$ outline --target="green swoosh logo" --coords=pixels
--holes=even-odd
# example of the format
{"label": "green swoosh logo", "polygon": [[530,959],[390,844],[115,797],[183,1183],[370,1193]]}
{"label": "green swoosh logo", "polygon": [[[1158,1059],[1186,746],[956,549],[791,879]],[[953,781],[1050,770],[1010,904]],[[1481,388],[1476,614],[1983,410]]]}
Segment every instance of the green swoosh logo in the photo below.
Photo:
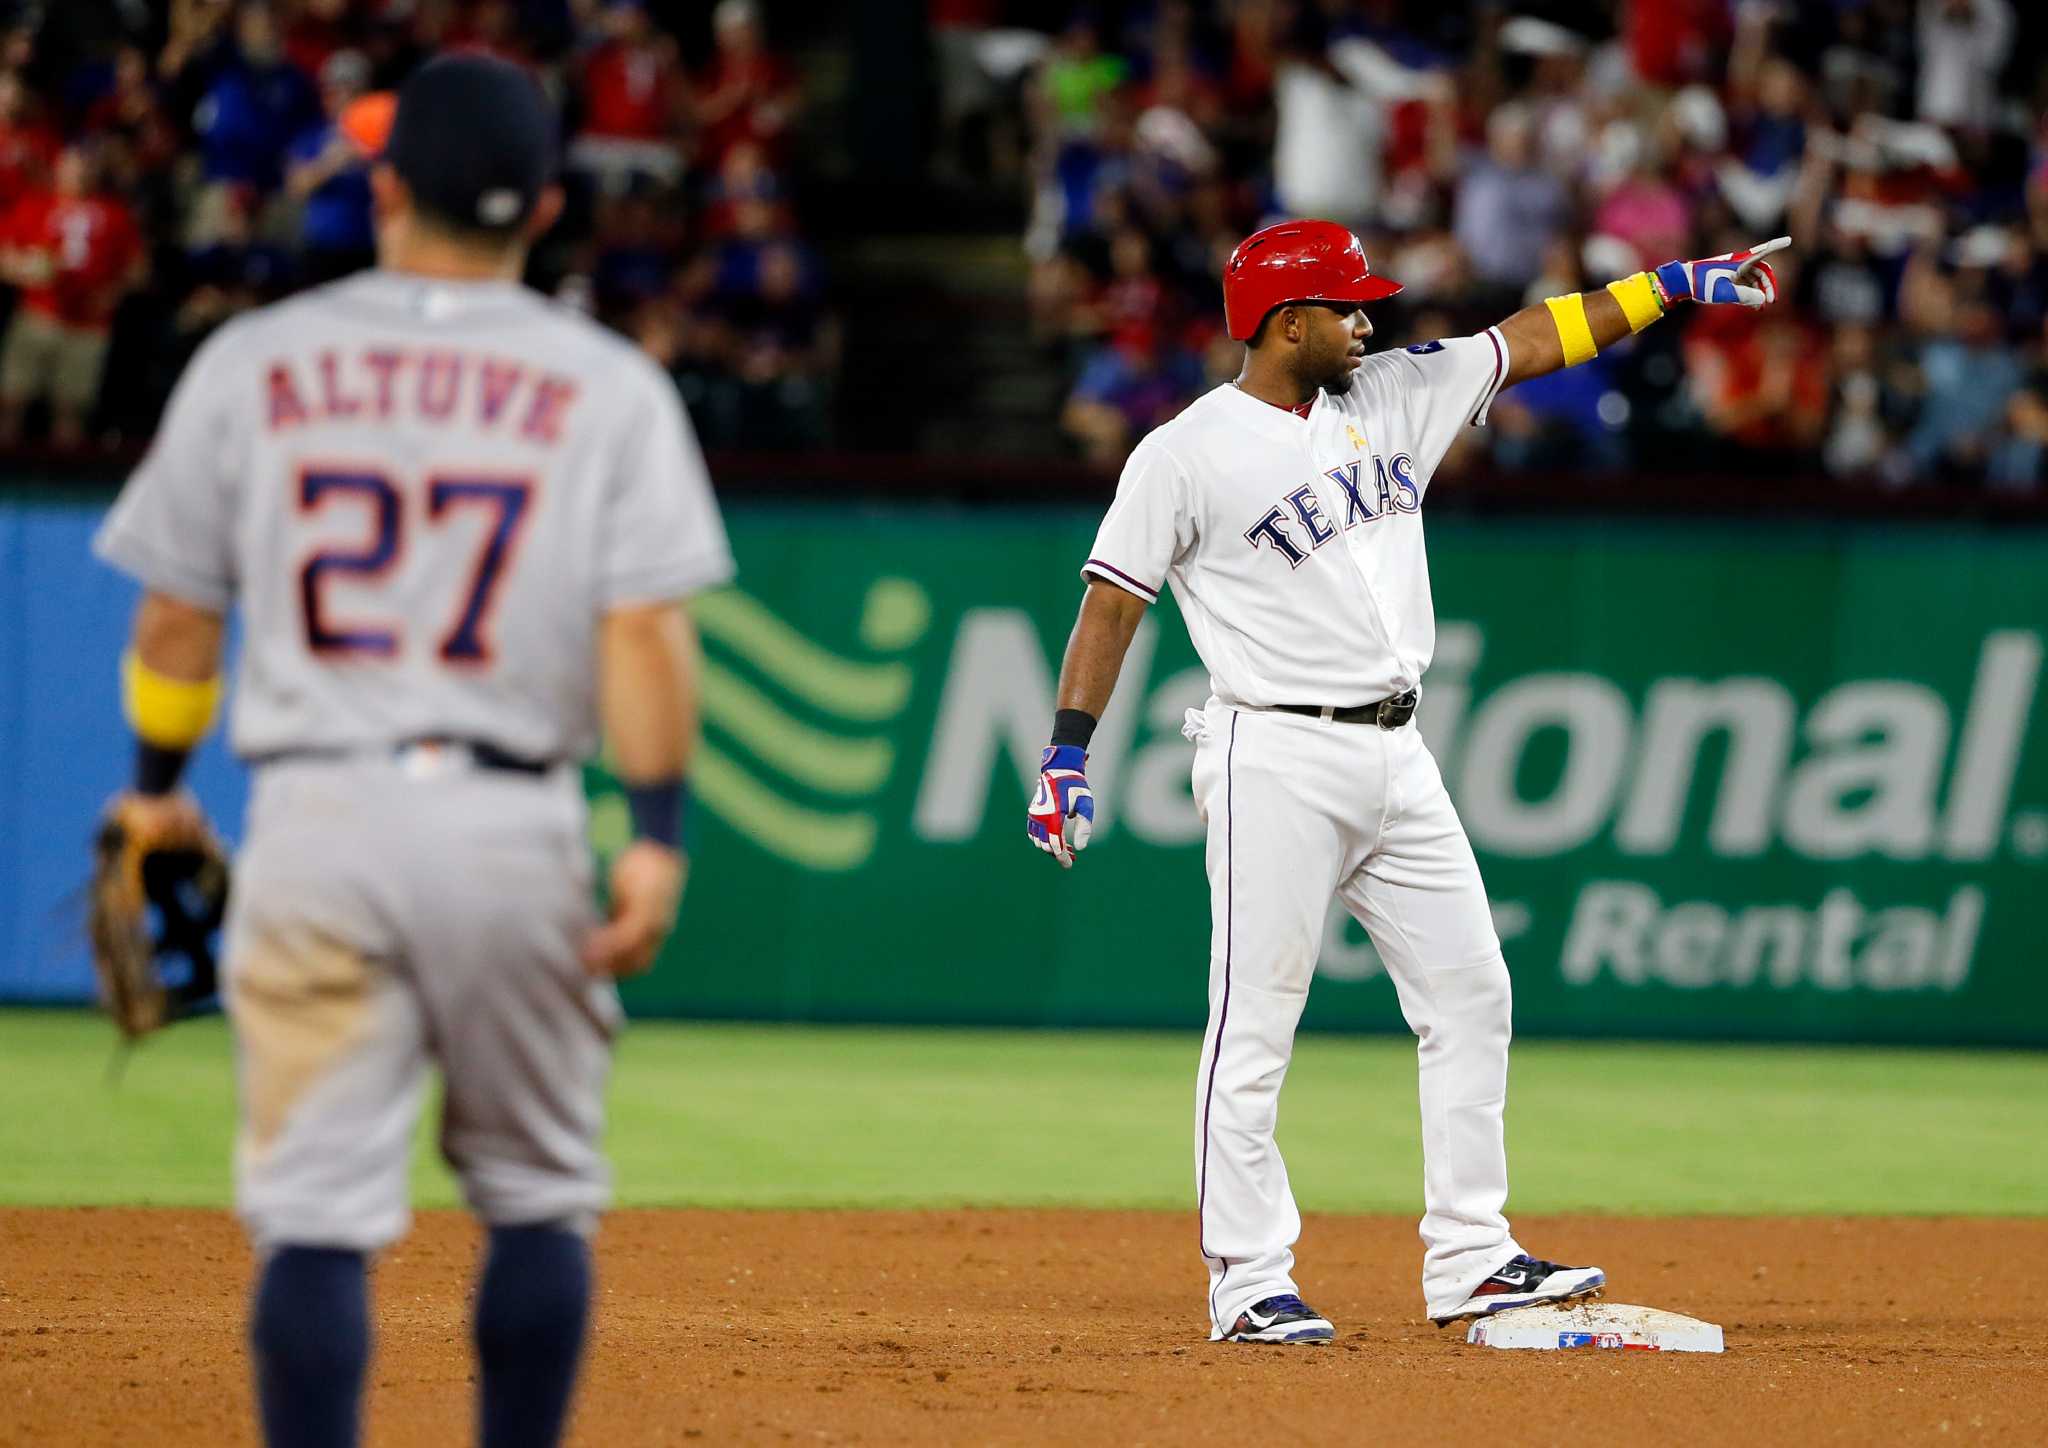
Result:
{"label": "green swoosh logo", "polygon": [[701,682],[701,697],[706,720],[746,744],[761,761],[797,783],[816,790],[845,795],[864,795],[881,788],[893,764],[893,748],[885,738],[846,739],[794,720],[771,699],[722,665],[707,660]]}
{"label": "green swoosh logo", "polygon": [[[837,872],[855,869],[874,854],[880,827],[870,803],[890,781],[897,745],[873,726],[895,722],[910,701],[914,671],[903,659],[851,660],[807,636],[755,598],[733,587],[695,599],[691,609],[706,646],[699,695],[706,732],[693,764],[691,784],[703,806],[763,850],[810,871]],[[847,611],[862,649],[881,656],[908,650],[926,634],[932,614],[924,587],[907,578],[885,577],[871,581],[859,608]],[[614,855],[630,841],[631,826],[623,796],[592,769],[591,837],[601,857]],[[801,793],[843,801],[822,807],[791,796]],[[802,713],[824,716],[826,723],[805,722]]]}
{"label": "green swoosh logo", "polygon": [[693,602],[692,613],[705,637],[741,655],[777,685],[820,712],[856,721],[881,721],[897,715],[909,700],[913,675],[906,662],[864,663],[849,661],[816,644],[748,594],[729,588],[706,594]]}
{"label": "green swoosh logo", "polygon": [[792,862],[817,871],[840,871],[855,868],[871,855],[877,832],[876,820],[868,813],[823,813],[786,800],[709,742],[700,746],[692,773],[693,783],[704,803],[764,848]]}

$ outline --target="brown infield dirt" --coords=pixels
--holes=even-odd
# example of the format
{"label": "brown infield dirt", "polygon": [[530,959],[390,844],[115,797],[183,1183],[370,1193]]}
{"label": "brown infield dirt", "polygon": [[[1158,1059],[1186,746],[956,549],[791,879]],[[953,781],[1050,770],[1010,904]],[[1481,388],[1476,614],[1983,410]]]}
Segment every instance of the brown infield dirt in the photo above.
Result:
{"label": "brown infield dirt", "polygon": [[[1725,1356],[1604,1351],[1510,1352],[1476,1347],[1419,1319],[1419,1248],[1411,1219],[1311,1217],[1298,1252],[1309,1299],[1338,1323],[1338,1341],[1320,1348],[1209,1344],[1202,1316],[1203,1275],[1187,1214],[963,1210],[913,1213],[626,1211],[610,1217],[599,1240],[599,1309],[571,1439],[577,1445],[752,1443],[1571,1443],[2042,1442],[2048,1434],[2048,1221],[1967,1219],[1520,1219],[1517,1234],[1547,1254],[1608,1269],[1611,1300],[1659,1305],[1723,1324]],[[234,1445],[255,1442],[241,1333],[251,1259],[232,1220],[219,1212],[115,1209],[0,1210],[0,1444]],[[464,1312],[478,1233],[463,1216],[433,1212],[381,1263],[375,1278],[377,1340],[365,1437],[370,1445],[458,1445],[469,1440],[471,1377]]]}

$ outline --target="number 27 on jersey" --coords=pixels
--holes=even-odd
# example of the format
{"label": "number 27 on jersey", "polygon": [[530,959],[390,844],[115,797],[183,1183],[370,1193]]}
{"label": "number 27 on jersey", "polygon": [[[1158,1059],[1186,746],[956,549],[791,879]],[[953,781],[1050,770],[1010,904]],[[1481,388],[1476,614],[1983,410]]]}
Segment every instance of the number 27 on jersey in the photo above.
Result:
{"label": "number 27 on jersey", "polygon": [[403,620],[338,622],[324,594],[330,583],[372,584],[389,577],[403,556],[410,530],[444,528],[460,515],[480,514],[485,520],[474,559],[459,593],[450,600],[445,621],[437,625],[436,657],[445,664],[471,667],[489,665],[492,655],[489,629],[493,607],[529,515],[533,489],[529,479],[441,471],[429,477],[409,508],[408,497],[385,471],[352,465],[309,465],[300,471],[295,488],[298,513],[305,520],[353,508],[366,527],[360,543],[324,546],[308,556],[297,572],[303,634],[309,650],[322,658],[397,658],[405,644]]}

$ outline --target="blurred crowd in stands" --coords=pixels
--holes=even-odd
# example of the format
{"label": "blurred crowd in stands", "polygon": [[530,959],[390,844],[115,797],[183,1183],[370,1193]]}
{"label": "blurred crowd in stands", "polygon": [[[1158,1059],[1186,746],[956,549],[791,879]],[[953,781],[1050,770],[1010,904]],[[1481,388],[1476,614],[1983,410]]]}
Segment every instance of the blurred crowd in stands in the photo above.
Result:
{"label": "blurred crowd in stands", "polygon": [[537,254],[530,280],[633,336],[674,372],[709,446],[787,446],[824,440],[838,345],[818,257],[798,232],[785,178],[803,97],[794,68],[769,46],[756,0],[663,8],[681,19],[665,26],[634,0],[44,0],[0,11],[0,278],[12,292],[0,349],[0,446],[27,438],[66,448],[146,435],[181,365],[210,331],[242,310],[372,263],[373,234],[366,157],[336,122],[352,99],[396,86],[428,54],[463,46],[528,66],[564,113],[568,213]]}
{"label": "blurred crowd in stands", "polygon": [[1777,262],[1783,304],[1763,315],[1696,308],[1585,365],[1506,393],[1468,444],[1508,469],[1828,474],[1895,487],[1936,480],[2000,489],[2038,489],[2048,468],[2048,119],[2048,7],[2019,0],[1642,0],[1516,7],[1421,0],[1155,0],[1139,7],[1081,7],[1021,63],[994,4],[938,0],[955,31],[941,86],[957,95],[1004,66],[1020,77],[1006,93],[1022,114],[1034,325],[1042,341],[1071,354],[1074,381],[1061,423],[1080,451],[1113,462],[1144,431],[1237,370],[1241,353],[1223,337],[1217,278],[1230,246],[1251,228],[1282,215],[1326,215],[1358,229],[1377,270],[1406,284],[1405,295],[1378,311],[1379,345],[1478,329],[1528,303],[1678,258],[1711,255],[1789,232],[1796,248]]}
{"label": "blurred crowd in stands", "polygon": [[[1461,446],[1508,470],[1824,475],[1895,488],[1933,482],[2034,491],[2048,470],[2048,5],[2016,0],[1156,0],[927,0],[934,187],[1007,196],[1021,211],[1042,380],[1071,379],[1056,427],[1074,453],[1114,464],[1139,434],[1238,369],[1240,350],[1223,335],[1217,275],[1236,239],[1279,215],[1322,215],[1352,224],[1404,295],[1374,312],[1382,346],[1479,329],[1527,303],[1656,264],[1792,234],[1778,268],[1784,304],[1761,316],[1693,309],[1582,366],[1513,390]],[[828,443],[840,362],[839,304],[860,300],[858,276],[827,286],[819,251],[800,229],[792,176],[838,126],[775,40],[804,43],[856,114],[863,87],[888,80],[848,39],[866,12],[780,0],[0,0],[0,440],[86,445],[145,437],[178,370],[207,333],[240,311],[371,261],[368,162],[337,120],[357,96],[391,88],[435,50],[470,46],[527,65],[563,108],[568,213],[537,251],[529,280],[634,337],[672,371],[709,445],[783,451]],[[833,213],[842,235],[860,235],[861,217]]]}

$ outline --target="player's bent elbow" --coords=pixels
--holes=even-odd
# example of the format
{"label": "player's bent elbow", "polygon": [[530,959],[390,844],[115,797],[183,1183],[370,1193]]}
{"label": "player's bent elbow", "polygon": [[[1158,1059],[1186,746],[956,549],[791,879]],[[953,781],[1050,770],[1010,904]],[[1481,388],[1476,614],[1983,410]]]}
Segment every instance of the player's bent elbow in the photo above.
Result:
{"label": "player's bent elbow", "polygon": [[1099,577],[1090,577],[1083,605],[1083,614],[1099,616],[1126,633],[1133,632],[1150,604],[1128,589]]}
{"label": "player's bent elbow", "polygon": [[224,614],[156,590],[148,590],[139,605],[133,627],[133,644],[136,657],[153,671],[174,679],[197,682],[214,678],[220,670],[225,624]]}
{"label": "player's bent elbow", "polygon": [[664,598],[623,602],[606,609],[602,615],[603,625],[608,629],[615,628],[626,630],[641,628],[660,630],[670,616],[682,613],[683,607],[681,600]]}

